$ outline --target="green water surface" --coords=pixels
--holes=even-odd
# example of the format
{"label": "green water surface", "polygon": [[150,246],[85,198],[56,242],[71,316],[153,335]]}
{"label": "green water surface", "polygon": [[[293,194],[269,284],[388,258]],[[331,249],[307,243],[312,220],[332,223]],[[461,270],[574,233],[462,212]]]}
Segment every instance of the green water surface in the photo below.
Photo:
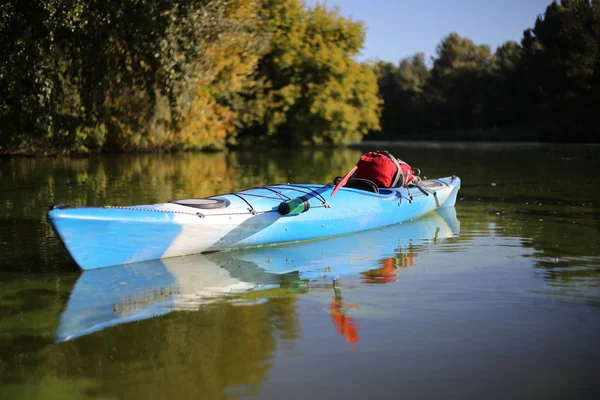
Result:
{"label": "green water surface", "polygon": [[[63,248],[44,217],[50,204],[65,203],[75,206],[151,204],[177,198],[207,196],[269,183],[326,183],[350,170],[365,149],[281,151],[240,151],[227,154],[156,154],[99,156],[88,158],[15,158],[0,161],[0,399],[212,399],[250,397],[281,399],[329,398],[562,399],[600,398],[600,201],[600,146],[548,145],[405,144],[386,148],[418,169],[428,178],[457,175],[463,180],[455,211],[458,233],[410,239],[399,246],[348,243],[349,250],[322,271],[341,271],[338,279],[302,279],[302,270],[311,269],[311,260],[297,261],[293,267],[299,274],[264,275],[260,265],[273,262],[265,252],[241,254],[240,259],[257,253],[258,263],[235,264],[230,256],[173,261],[169,271],[179,271],[179,281],[168,287],[149,278],[144,297],[126,298],[134,279],[122,282],[115,272],[113,288],[81,293],[82,282],[97,275],[84,275]],[[125,301],[110,304],[107,312],[112,322],[72,338],[59,337],[62,325],[79,326],[94,313],[86,302],[106,300],[115,290],[125,294]],[[188,276],[194,269],[211,268],[209,295],[183,296]],[[220,290],[235,279],[252,285],[238,290]],[[155,312],[151,305],[178,298]],[[127,320],[131,312],[141,318]]]}

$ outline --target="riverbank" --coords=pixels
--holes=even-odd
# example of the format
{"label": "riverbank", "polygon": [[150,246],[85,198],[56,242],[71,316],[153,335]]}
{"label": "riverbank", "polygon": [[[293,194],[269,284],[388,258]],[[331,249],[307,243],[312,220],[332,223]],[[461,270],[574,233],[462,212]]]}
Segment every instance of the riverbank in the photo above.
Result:
{"label": "riverbank", "polygon": [[525,142],[534,143],[575,143],[579,144],[592,143],[600,143],[600,135],[595,131],[582,132],[581,127],[574,124],[570,125],[558,126],[553,125],[521,126],[501,128],[479,129],[444,131],[439,131],[423,133],[396,134],[390,133],[372,133],[364,137],[363,142],[383,141],[388,142],[393,141],[414,142],[477,142],[510,142],[521,143]]}
{"label": "riverbank", "polygon": [[197,153],[210,153],[227,152],[229,149],[223,146],[219,147],[211,145],[198,148],[169,148],[155,147],[114,149],[94,148],[88,148],[84,146],[80,146],[71,148],[51,148],[41,149],[33,147],[3,150],[0,146],[0,159],[16,157],[24,157],[28,158],[39,157],[87,157],[105,154],[137,154],[184,153],[188,152]]}
{"label": "riverbank", "polygon": [[[562,140],[550,140],[551,135],[544,135],[541,130],[516,129],[477,130],[445,132],[435,132],[423,134],[392,135],[379,133],[369,134],[361,141],[342,146],[307,145],[295,146],[304,148],[327,149],[339,147],[360,148],[379,148],[405,146],[438,148],[443,147],[451,147],[455,148],[470,147],[485,148],[503,146],[538,146],[543,144],[580,145],[600,145],[600,136],[591,131],[587,136],[588,141],[572,141],[572,135],[564,134]],[[67,148],[43,148],[39,146],[20,147],[15,149],[5,150],[0,147],[0,158],[23,157],[86,157],[103,154],[141,154],[164,153],[214,153],[248,149],[265,150],[285,147],[246,144],[238,146],[230,147],[210,145],[198,148],[174,148],[154,147],[113,149],[99,148],[89,148],[82,146]]]}

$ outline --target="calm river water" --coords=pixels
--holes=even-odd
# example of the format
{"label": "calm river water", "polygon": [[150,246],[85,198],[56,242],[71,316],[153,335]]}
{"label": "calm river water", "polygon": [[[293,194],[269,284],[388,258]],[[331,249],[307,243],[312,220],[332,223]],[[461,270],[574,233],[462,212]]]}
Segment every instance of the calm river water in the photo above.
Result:
{"label": "calm river water", "polygon": [[409,144],[387,149],[419,169],[426,178],[459,175],[463,184],[456,207],[406,224],[339,238],[237,252],[202,255],[82,272],[62,247],[44,217],[50,203],[66,203],[83,206],[149,204],[177,198],[208,196],[268,183],[325,183],[349,170],[367,148],[324,151],[242,151],[225,154],[164,154],[103,156],[79,159],[47,158],[0,160],[0,399],[210,399],[256,397],[273,399],[367,398],[524,399],[600,398],[600,177],[600,146]]}

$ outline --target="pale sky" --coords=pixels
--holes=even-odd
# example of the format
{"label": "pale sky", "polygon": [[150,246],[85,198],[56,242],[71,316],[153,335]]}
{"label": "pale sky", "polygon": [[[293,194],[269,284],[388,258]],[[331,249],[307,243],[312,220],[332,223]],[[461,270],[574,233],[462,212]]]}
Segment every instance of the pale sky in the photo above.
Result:
{"label": "pale sky", "polygon": [[[424,52],[427,60],[435,54],[435,49],[444,36],[452,32],[471,39],[477,44],[488,44],[493,52],[497,46],[509,40],[520,42],[524,30],[533,26],[538,15],[543,13],[552,0],[327,0],[327,6],[339,5],[343,16],[363,21],[367,28],[366,42],[360,59],[376,59],[397,63],[402,58],[420,52]],[[316,4],[317,0],[305,0],[308,5]]]}

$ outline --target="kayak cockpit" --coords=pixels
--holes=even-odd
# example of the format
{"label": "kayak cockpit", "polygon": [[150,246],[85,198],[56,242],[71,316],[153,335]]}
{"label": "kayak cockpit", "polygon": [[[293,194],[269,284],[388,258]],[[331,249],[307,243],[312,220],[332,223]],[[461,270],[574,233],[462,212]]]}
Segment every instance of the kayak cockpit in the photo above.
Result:
{"label": "kayak cockpit", "polygon": [[378,187],[375,183],[371,181],[366,179],[356,178],[350,178],[344,186],[346,188],[350,188],[362,190],[375,193],[379,193],[380,191]]}

